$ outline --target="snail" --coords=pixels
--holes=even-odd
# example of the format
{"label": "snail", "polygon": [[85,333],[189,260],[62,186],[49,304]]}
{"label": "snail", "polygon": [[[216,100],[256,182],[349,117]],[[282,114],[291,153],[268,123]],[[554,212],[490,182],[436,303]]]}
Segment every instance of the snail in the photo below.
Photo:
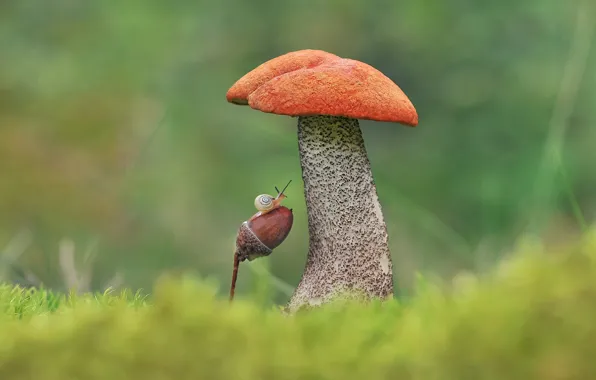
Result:
{"label": "snail", "polygon": [[281,192],[275,187],[277,193],[276,197],[266,194],[259,195],[255,198],[254,205],[258,212],[246,221],[242,223],[238,232],[236,240],[236,247],[234,255],[234,264],[230,294],[230,301],[234,299],[235,287],[238,271],[239,263],[246,260],[251,261],[257,258],[268,256],[272,253],[272,251],[282,243],[288,235],[293,225],[293,211],[280,204],[287,197],[284,193],[291,182],[290,180]]}

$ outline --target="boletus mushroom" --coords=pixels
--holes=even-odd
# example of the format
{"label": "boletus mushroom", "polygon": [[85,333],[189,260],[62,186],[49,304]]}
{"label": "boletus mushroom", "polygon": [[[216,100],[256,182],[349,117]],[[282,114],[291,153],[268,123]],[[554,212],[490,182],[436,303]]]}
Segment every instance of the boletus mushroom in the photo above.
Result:
{"label": "boletus mushroom", "polygon": [[298,144],[308,217],[309,235],[309,250],[304,273],[287,307],[290,313],[303,306],[318,306],[331,300],[337,295],[355,292],[367,299],[392,297],[393,293],[392,261],[388,245],[388,235],[358,119],[395,122],[414,127],[418,122],[418,116],[414,106],[401,89],[390,79],[372,66],[355,60],[342,58],[320,50],[302,50],[282,55],[262,64],[238,80],[227,92],[227,100],[233,104],[246,105],[263,112],[298,117]]}

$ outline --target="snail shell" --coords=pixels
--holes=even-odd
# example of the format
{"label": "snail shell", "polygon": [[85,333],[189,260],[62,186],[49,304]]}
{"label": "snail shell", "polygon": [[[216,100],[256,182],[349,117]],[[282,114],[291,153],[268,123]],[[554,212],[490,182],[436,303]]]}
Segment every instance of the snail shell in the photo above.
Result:
{"label": "snail shell", "polygon": [[266,194],[261,194],[256,197],[254,202],[255,208],[259,211],[264,212],[272,210],[276,205],[274,201],[276,200],[273,196]]}
{"label": "snail shell", "polygon": [[240,261],[248,260],[251,261],[257,258],[270,255],[273,249],[280,245],[288,235],[293,225],[293,211],[283,206],[279,206],[268,212],[258,216],[242,223],[237,236],[236,247],[237,253]]}

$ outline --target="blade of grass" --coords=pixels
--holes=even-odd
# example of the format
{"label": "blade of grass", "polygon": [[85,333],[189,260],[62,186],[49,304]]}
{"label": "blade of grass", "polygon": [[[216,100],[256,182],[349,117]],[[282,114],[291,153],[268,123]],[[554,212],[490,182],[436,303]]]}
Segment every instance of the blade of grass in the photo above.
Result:
{"label": "blade of grass", "polygon": [[[535,183],[533,206],[531,213],[530,231],[538,232],[544,225],[551,210],[554,194],[554,185],[557,174],[562,168],[561,152],[563,148],[569,118],[572,114],[586,69],[594,35],[595,27],[594,12],[592,0],[585,0],[580,2],[578,6],[574,33],[558,94],[555,102],[543,153]],[[578,222],[582,224],[583,218],[576,199],[566,176],[564,176],[565,185],[568,186],[567,194],[574,208],[574,214],[580,215]]]}
{"label": "blade of grass", "polygon": [[560,173],[563,179],[563,182],[565,186],[565,190],[569,199],[570,205],[571,203],[572,212],[582,232],[587,232],[588,228],[589,229],[586,221],[580,206],[576,198],[565,168],[561,162],[560,169]]}
{"label": "blade of grass", "polygon": [[256,261],[249,263],[245,266],[249,268],[254,274],[262,279],[265,278],[268,283],[270,283],[273,288],[282,293],[288,297],[292,295],[294,291],[294,287],[280,279],[274,275],[269,271],[267,267],[261,263],[262,259],[260,261]]}
{"label": "blade of grass", "polygon": [[[464,237],[444,222],[435,214],[421,206],[399,193],[393,193],[394,197],[400,198],[399,205],[402,213],[407,211],[410,223],[416,221],[435,237],[440,239],[451,246],[451,250],[459,256],[466,262],[470,261],[473,248]],[[388,209],[393,213],[397,206],[389,205]]]}

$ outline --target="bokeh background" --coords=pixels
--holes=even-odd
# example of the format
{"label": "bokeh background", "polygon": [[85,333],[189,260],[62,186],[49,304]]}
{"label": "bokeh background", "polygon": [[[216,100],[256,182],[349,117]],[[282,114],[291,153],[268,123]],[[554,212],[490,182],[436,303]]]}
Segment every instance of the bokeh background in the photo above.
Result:
{"label": "bokeh background", "polygon": [[79,290],[101,290],[109,285],[148,289],[162,273],[190,272],[221,284],[222,295],[228,290],[235,235],[240,224],[254,213],[254,196],[270,192],[292,179],[285,204],[295,210],[295,226],[284,244],[269,258],[240,267],[239,294],[251,291],[260,275],[269,271],[275,276],[274,302],[284,302],[299,280],[306,258],[308,234],[294,118],[266,114],[226,103],[225,92],[240,77],[264,61],[295,49],[321,49],[371,64],[394,80],[408,95],[418,110],[420,122],[416,129],[388,123],[365,122],[361,124],[388,227],[397,285],[403,293],[411,289],[419,272],[448,279],[461,271],[485,271],[528,233],[553,245],[572,239],[596,218],[596,57],[593,1],[524,0],[478,1],[415,0],[243,1],[137,0],[5,0],[0,2],[0,242],[2,279],[63,289],[76,285]]}

